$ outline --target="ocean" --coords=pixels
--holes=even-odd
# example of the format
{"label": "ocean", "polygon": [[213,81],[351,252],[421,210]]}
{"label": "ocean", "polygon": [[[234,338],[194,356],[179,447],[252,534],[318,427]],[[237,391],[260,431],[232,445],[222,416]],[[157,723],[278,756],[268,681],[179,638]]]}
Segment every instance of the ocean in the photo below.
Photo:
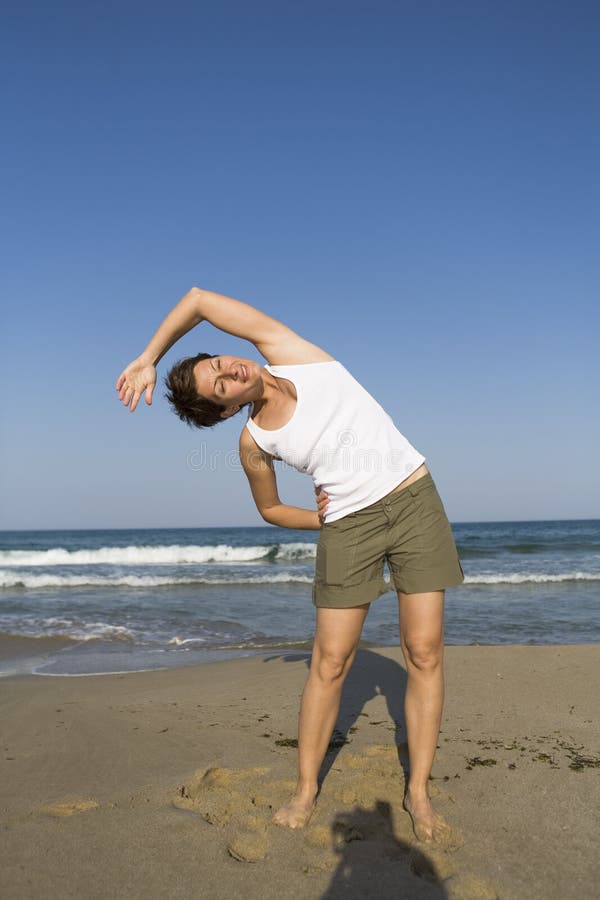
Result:
{"label": "ocean", "polygon": [[[315,614],[311,592],[318,533],[257,526],[253,528],[33,531],[0,531],[0,636],[63,638],[61,649],[41,653],[32,640],[30,654],[0,663],[0,675],[29,671],[42,675],[80,675],[172,667],[264,653],[284,653],[311,648]],[[477,522],[452,524],[465,575],[464,585],[446,591],[445,636],[447,645],[518,644],[524,645],[594,643],[600,639],[600,520]],[[365,646],[387,646],[399,643],[397,598],[392,589],[372,604],[361,636]]]}

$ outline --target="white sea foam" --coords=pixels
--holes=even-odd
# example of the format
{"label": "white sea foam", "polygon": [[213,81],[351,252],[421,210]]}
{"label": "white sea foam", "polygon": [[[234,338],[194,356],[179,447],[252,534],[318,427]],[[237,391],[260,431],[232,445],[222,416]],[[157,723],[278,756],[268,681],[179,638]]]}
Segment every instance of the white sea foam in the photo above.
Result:
{"label": "white sea foam", "polygon": [[159,576],[145,575],[128,575],[110,576],[86,574],[78,575],[57,575],[46,573],[40,575],[0,570],[0,588],[10,588],[19,587],[28,589],[45,588],[74,588],[88,586],[147,588],[193,585],[219,585],[289,583],[312,583],[312,577],[286,571],[278,571],[261,575],[250,575],[244,578],[237,575],[226,576],[220,575]]}
{"label": "white sea foam", "polygon": [[203,637],[187,638],[180,638],[176,636],[172,638],[166,642],[171,645],[182,646],[186,644],[197,643],[206,643],[207,638]]}
{"label": "white sea foam", "polygon": [[305,542],[290,543],[247,546],[215,545],[175,545],[111,547],[103,547],[95,549],[69,550],[59,547],[41,551],[19,550],[0,550],[0,567],[17,566],[21,567],[69,565],[170,565],[250,562],[268,559],[286,561],[315,558],[316,544]]}
{"label": "white sea foam", "polygon": [[572,572],[552,574],[544,573],[505,573],[465,576],[464,584],[482,584],[486,585],[503,584],[525,584],[532,583],[536,584],[589,581],[600,581],[600,573],[594,573],[577,571]]}
{"label": "white sea foam", "polygon": [[[276,571],[242,577],[239,573],[229,575],[204,573],[196,575],[167,575],[163,576],[143,575],[117,575],[113,576],[86,574],[76,575],[56,575],[49,573],[37,574],[0,570],[0,587],[5,589],[18,587],[28,589],[94,587],[116,587],[151,588],[175,586],[212,585],[238,585],[281,584],[288,583],[311,584],[313,580],[312,575],[303,574],[287,571]],[[545,584],[571,582],[593,582],[600,581],[600,573],[575,571],[554,574],[546,573],[506,573],[466,575],[464,584],[472,585],[529,584]]]}
{"label": "white sea foam", "polygon": [[77,622],[70,619],[55,617],[48,617],[41,621],[42,630],[34,636],[62,635],[79,641],[106,640],[117,640],[135,643],[135,635],[130,630],[123,626],[118,626],[103,622],[91,622],[87,623]]}
{"label": "white sea foam", "polygon": [[316,555],[316,543],[300,542],[289,542],[291,543],[278,544],[275,560],[296,560],[313,559]]}

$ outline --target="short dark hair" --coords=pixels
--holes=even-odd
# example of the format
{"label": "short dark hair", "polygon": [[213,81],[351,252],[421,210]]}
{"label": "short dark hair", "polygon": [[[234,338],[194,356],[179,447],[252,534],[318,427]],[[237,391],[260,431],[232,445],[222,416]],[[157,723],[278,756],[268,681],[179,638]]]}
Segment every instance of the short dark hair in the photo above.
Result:
{"label": "short dark hair", "polygon": [[224,421],[221,415],[226,408],[200,395],[197,390],[194,377],[194,368],[197,363],[206,359],[215,358],[215,354],[200,353],[194,357],[184,358],[173,365],[163,381],[167,389],[166,398],[179,419],[191,427],[204,428],[212,427]]}

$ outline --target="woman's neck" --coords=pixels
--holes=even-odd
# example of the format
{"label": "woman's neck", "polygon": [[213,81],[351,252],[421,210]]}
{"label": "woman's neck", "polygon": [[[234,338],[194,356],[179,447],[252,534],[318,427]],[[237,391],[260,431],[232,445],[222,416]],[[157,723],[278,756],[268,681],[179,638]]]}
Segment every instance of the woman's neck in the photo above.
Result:
{"label": "woman's neck", "polygon": [[291,405],[296,403],[297,399],[294,385],[285,379],[277,378],[263,368],[261,374],[263,386],[262,395],[253,402],[253,417],[257,416],[268,421],[276,420],[287,413]]}

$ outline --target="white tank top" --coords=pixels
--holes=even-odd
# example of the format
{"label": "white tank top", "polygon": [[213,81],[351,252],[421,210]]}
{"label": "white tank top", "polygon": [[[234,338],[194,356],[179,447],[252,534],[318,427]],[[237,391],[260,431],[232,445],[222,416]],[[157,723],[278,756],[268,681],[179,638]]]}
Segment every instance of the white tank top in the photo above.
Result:
{"label": "white tank top", "polygon": [[396,428],[391,418],[375,400],[337,360],[309,364],[264,366],[271,375],[291,381],[296,388],[297,404],[291,419],[281,429],[263,430],[250,417],[245,425],[260,448],[272,456],[281,459],[294,468],[311,475],[315,486],[320,485],[329,494],[329,507],[325,522],[332,522],[379,500],[417,469],[426,460]]}

